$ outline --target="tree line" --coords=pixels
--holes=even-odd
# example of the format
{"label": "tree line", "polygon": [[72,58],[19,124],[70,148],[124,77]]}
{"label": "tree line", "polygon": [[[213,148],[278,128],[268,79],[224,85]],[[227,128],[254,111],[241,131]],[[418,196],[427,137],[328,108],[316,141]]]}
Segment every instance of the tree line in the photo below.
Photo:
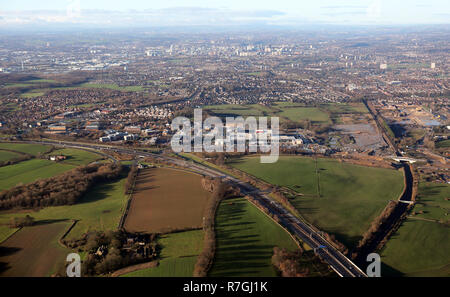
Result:
{"label": "tree line", "polygon": [[206,277],[214,258],[216,246],[215,225],[215,215],[221,200],[225,197],[227,189],[226,184],[219,179],[210,179],[205,177],[202,181],[203,186],[208,190],[212,190],[212,195],[209,200],[205,209],[203,227],[205,235],[204,236],[204,243],[203,250],[197,258],[197,262],[196,262],[193,275],[197,277]]}
{"label": "tree line", "polygon": [[126,181],[124,185],[125,190],[125,194],[131,194],[131,193],[133,189],[134,182],[136,178],[138,173],[138,169],[136,165],[134,164],[133,164],[128,174]]}
{"label": "tree line", "polygon": [[372,244],[380,234],[381,234],[388,224],[391,217],[397,209],[400,204],[396,201],[389,201],[388,205],[387,205],[383,211],[371,224],[370,228],[364,233],[363,238],[359,242],[355,250],[352,254],[352,259],[356,260],[363,254],[365,254],[365,250],[372,245]]}
{"label": "tree line", "polygon": [[57,176],[45,179],[38,180],[34,182],[24,185],[20,185],[4,191],[0,192],[0,209],[23,208],[38,208],[42,207],[72,204],[76,203],[91,187],[97,183],[108,181],[115,179],[119,176],[122,170],[122,166],[114,164],[94,164],[80,167]]}

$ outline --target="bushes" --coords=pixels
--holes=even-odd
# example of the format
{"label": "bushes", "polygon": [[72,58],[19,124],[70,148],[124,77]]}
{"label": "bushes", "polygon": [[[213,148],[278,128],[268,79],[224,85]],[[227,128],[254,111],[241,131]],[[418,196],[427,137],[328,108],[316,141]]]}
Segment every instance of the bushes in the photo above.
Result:
{"label": "bushes", "polygon": [[32,217],[28,215],[24,216],[26,217],[16,217],[11,219],[10,226],[12,228],[17,228],[34,225],[35,221],[36,220]]}
{"label": "bushes", "polygon": [[72,204],[76,203],[91,186],[97,183],[114,179],[118,177],[122,169],[120,165],[110,164],[95,164],[77,168],[58,176],[33,182],[25,185],[18,186],[0,193],[0,209],[23,208],[34,208],[51,206]]}
{"label": "bushes", "polygon": [[303,269],[301,267],[299,261],[302,256],[303,251],[301,249],[293,252],[290,252],[285,249],[281,249],[275,246],[273,250],[272,263],[279,272],[280,272],[281,276],[286,277],[306,277],[310,271],[307,268]]}

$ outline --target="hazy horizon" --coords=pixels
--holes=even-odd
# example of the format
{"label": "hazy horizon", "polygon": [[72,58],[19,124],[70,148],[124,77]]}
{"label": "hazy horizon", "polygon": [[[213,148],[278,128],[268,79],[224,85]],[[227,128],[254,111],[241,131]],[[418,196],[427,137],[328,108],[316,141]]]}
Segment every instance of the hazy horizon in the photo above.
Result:
{"label": "hazy horizon", "polygon": [[230,1],[200,0],[190,1],[188,6],[185,1],[176,0],[160,1],[150,3],[142,0],[116,1],[92,0],[93,1],[77,0],[63,1],[47,0],[39,1],[21,0],[4,3],[0,6],[0,24],[4,28],[33,28],[50,26],[79,27],[91,28],[102,27],[165,27],[188,26],[211,26],[215,27],[226,26],[271,26],[298,27],[304,25],[324,25],[329,24],[352,26],[368,25],[373,26],[450,24],[450,5],[448,1],[436,0],[429,1],[421,0],[406,1],[394,0],[346,0],[337,2],[332,0],[302,1],[258,1],[254,0],[246,1],[228,0]]}

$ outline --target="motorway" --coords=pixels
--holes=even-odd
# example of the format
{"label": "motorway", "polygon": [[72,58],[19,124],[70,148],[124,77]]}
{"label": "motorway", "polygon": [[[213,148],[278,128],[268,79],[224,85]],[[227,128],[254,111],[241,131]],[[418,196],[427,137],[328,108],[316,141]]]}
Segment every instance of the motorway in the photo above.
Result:
{"label": "motorway", "polygon": [[279,217],[281,225],[308,245],[341,277],[367,277],[367,275],[355,264],[340,252],[329,242],[325,238],[321,236],[321,231],[309,224],[295,217],[280,204],[269,197],[265,193],[249,184],[217,170],[191,162],[163,155],[156,154],[148,152],[113,146],[90,144],[60,141],[20,141],[22,142],[64,146],[73,148],[90,149],[98,151],[110,151],[137,156],[152,157],[177,166],[186,167],[195,172],[213,177],[221,177],[224,181],[238,186],[243,194],[249,195],[258,200],[260,204],[267,208],[270,212]]}

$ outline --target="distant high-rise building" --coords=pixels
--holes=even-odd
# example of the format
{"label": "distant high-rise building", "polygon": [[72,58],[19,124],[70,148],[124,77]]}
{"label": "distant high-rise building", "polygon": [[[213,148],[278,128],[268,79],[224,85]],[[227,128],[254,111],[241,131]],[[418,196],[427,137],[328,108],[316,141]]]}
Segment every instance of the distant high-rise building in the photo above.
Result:
{"label": "distant high-rise building", "polygon": [[435,69],[436,68],[436,64],[435,63],[431,63],[431,69]]}
{"label": "distant high-rise building", "polygon": [[386,70],[387,68],[387,64],[383,63],[385,64],[380,64],[380,69],[382,70]]}

